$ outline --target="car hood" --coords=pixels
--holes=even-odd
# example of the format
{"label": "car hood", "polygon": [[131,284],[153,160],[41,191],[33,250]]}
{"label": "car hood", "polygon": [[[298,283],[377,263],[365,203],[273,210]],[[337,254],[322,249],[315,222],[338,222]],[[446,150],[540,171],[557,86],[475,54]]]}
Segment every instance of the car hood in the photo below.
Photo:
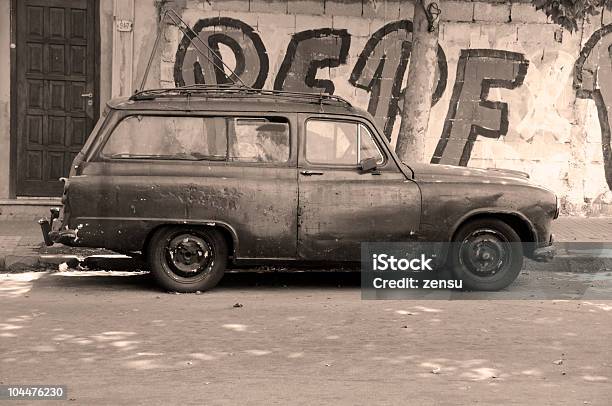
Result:
{"label": "car hood", "polygon": [[409,166],[413,171],[415,180],[419,181],[432,182],[440,181],[445,182],[463,182],[514,184],[530,184],[529,178],[529,174],[520,171],[495,168],[485,169],[446,165],[434,164],[413,164]]}

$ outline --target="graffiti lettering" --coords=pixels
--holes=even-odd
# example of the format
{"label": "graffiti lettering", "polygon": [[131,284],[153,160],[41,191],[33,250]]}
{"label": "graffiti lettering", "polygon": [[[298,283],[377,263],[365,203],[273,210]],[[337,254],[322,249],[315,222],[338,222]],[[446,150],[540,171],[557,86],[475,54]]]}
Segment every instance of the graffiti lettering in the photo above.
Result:
{"label": "graffiti lettering", "polygon": [[303,31],[293,35],[275,81],[274,90],[302,91],[307,92],[320,91],[331,94],[335,92],[335,86],[331,80],[316,79],[317,73],[320,69],[337,67],[346,63],[351,38],[347,31],[327,28]]}
{"label": "graffiti lettering", "polygon": [[[400,104],[403,97],[402,83],[407,69],[411,51],[412,21],[402,20],[387,24],[375,32],[366,44],[358,59],[352,72],[349,81],[352,85],[368,91],[370,95],[368,110],[376,119],[386,136],[390,141],[396,118],[400,110]],[[437,83],[433,96],[432,104],[436,104],[446,89],[447,77],[447,68],[446,57],[440,45],[438,51],[438,58]]]}
{"label": "graffiti lettering", "polygon": [[[498,87],[511,89],[522,85],[529,63],[522,54],[502,50],[480,49],[462,50],[458,63],[456,80],[442,134],[431,162],[467,166],[477,135],[497,139],[508,131],[508,107],[506,103],[488,100],[490,89]],[[249,86],[262,88],[267,79],[269,64],[265,46],[253,28],[241,21],[224,17],[200,19],[193,28],[194,33],[184,36],[177,50],[173,76],[177,86],[199,83],[217,84],[234,82],[235,78],[219,63],[210,63],[222,59],[221,44],[232,52],[235,60],[234,73]],[[383,129],[385,135],[390,141],[404,93],[402,88],[411,53],[412,22],[407,19],[386,24],[372,35],[361,52],[349,78],[351,85],[369,91],[368,110]],[[346,63],[351,42],[351,35],[344,29],[322,28],[293,33],[274,83],[274,90],[335,93],[335,86],[332,80],[316,78],[321,69],[331,69]],[[437,78],[432,104],[436,103],[445,91],[447,82],[447,65],[445,52],[438,46]],[[196,36],[208,45],[209,50],[192,40]],[[201,51],[210,55],[200,55]]]}
{"label": "graffiti lettering", "polygon": [[529,62],[522,54],[508,51],[487,49],[468,49],[462,51],[458,62],[456,78],[443,131],[432,158],[431,163],[437,163],[467,166],[474,143],[479,135],[490,138],[497,138],[508,133],[508,103],[488,100],[490,88],[502,88],[513,89],[521,85],[527,72]]}
{"label": "graffiti lettering", "polygon": [[575,64],[574,77],[574,86],[577,91],[577,97],[594,100],[597,107],[598,115],[601,131],[605,176],[608,186],[612,191],[612,141],[610,124],[612,111],[611,107],[612,101],[612,34],[612,24],[603,27],[594,33],[587,42],[581,52]]}
{"label": "graffiti lettering", "polygon": [[[200,19],[194,26],[192,31],[183,37],[177,50],[174,68],[174,79],[176,86],[183,86],[193,84],[217,84],[232,83],[236,81],[234,74],[240,78],[246,85],[257,88],[262,88],[268,75],[269,63],[265,47],[259,35],[247,24],[241,21],[225,17]],[[234,56],[236,62],[232,74],[223,67],[220,45],[223,45],[230,49]],[[197,36],[203,43],[208,45],[210,51],[199,41],[193,39]],[[199,51],[208,53],[203,56]]]}

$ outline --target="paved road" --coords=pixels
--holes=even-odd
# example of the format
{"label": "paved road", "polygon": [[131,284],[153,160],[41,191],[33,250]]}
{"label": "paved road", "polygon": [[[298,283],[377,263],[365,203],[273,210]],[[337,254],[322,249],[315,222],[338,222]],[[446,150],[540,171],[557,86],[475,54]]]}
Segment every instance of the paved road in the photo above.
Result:
{"label": "paved road", "polygon": [[[83,273],[66,272],[0,275],[0,381],[5,384],[67,383],[71,404],[192,404],[196,405],[285,404],[538,405],[609,405],[612,388],[612,301],[584,298],[577,300],[450,300],[362,301],[356,274],[228,274],[218,289],[204,294],[180,295],[158,292],[147,276],[97,272]],[[553,274],[532,270],[522,276],[515,287],[518,297],[529,297],[533,283],[559,284],[559,296],[590,287],[598,297],[608,288],[609,272],[599,274],[585,282],[584,275]]]}

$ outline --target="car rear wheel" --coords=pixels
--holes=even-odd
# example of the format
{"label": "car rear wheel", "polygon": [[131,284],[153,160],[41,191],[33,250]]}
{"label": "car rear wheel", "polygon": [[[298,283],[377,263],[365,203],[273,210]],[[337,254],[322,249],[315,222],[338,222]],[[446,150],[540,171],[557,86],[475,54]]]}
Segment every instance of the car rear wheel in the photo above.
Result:
{"label": "car rear wheel", "polygon": [[449,264],[454,275],[463,281],[463,287],[468,290],[495,291],[505,288],[517,278],[523,266],[523,250],[520,238],[513,228],[502,221],[494,219],[483,219],[470,222],[461,227],[456,234],[453,242],[449,259]]}
{"label": "car rear wheel", "polygon": [[212,229],[176,226],[178,227],[164,227],[155,232],[150,241],[147,255],[152,274],[159,285],[170,291],[185,292],[205,291],[216,286],[223,276],[227,262],[228,252],[227,244],[219,231]]}

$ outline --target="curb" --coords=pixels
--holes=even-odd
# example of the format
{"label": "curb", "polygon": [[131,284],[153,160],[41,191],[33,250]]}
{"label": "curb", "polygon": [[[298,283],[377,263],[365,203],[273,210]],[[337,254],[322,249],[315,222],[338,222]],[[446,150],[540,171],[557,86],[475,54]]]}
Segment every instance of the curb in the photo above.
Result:
{"label": "curb", "polygon": [[8,254],[10,255],[0,256],[0,271],[4,272],[13,273],[17,273],[31,271],[40,269],[41,264],[38,255],[20,255]]}
{"label": "curb", "polygon": [[91,269],[97,269],[102,267],[106,267],[119,270],[128,270],[143,267],[143,263],[136,259],[122,255],[94,255],[86,257],[82,257],[72,254],[50,254],[28,255],[0,255],[0,273],[19,273],[37,271],[44,271],[50,268],[57,268],[60,264],[65,263],[71,268],[75,268],[80,264]]}
{"label": "curb", "polygon": [[561,272],[577,274],[586,274],[604,272],[612,272],[612,258],[602,257],[586,257],[577,255],[573,256],[560,256],[555,257],[551,262],[544,262],[526,261],[524,268],[524,270],[535,270],[555,272]]}

